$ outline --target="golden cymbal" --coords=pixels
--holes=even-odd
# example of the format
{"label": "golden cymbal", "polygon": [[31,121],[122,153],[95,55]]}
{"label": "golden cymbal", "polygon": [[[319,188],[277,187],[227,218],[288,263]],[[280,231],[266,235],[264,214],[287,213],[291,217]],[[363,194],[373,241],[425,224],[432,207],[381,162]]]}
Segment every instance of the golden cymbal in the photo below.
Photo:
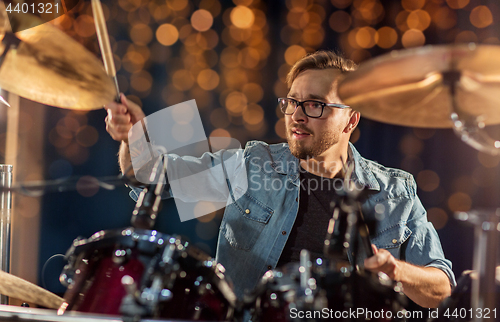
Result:
{"label": "golden cymbal", "polygon": [[[78,110],[89,110],[101,108],[105,104],[113,100],[115,89],[112,81],[105,71],[102,62],[80,44],[50,23],[34,24],[38,18],[34,16],[28,16],[25,20],[12,23],[14,30],[21,29],[14,35],[22,41],[16,48],[12,48],[8,51],[0,68],[0,87],[18,95],[47,105]],[[4,41],[0,46],[0,53],[4,52],[6,46]],[[31,24],[36,26],[26,29]]]}
{"label": "golden cymbal", "polygon": [[338,94],[344,103],[361,112],[363,117],[386,123],[406,126],[432,128],[449,128],[453,126],[450,116],[455,111],[459,116],[477,121],[480,126],[500,123],[500,58],[500,46],[471,44],[469,45],[451,45],[427,46],[414,49],[394,51],[360,64],[358,69],[339,81]]}
{"label": "golden cymbal", "polygon": [[0,294],[37,304],[47,308],[58,309],[65,301],[64,299],[40,287],[14,275],[5,272],[0,270]]}

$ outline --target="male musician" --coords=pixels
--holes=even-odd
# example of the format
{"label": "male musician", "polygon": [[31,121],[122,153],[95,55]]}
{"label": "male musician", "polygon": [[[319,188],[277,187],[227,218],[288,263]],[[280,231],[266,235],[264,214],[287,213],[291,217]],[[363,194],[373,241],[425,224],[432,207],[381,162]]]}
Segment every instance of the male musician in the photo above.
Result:
{"label": "male musician", "polygon": [[[336,194],[331,188],[343,174],[343,163],[355,164],[351,179],[359,186],[367,186],[371,196],[363,203],[363,210],[376,213],[379,220],[372,246],[374,255],[364,260],[364,267],[375,272],[382,271],[391,278],[402,283],[405,294],[422,307],[435,307],[450,294],[455,281],[450,261],[445,259],[438,236],[432,224],[427,221],[426,212],[416,194],[416,185],[412,176],[401,170],[386,168],[361,156],[348,141],[359,120],[361,114],[342,104],[337,94],[337,78],[355,69],[354,63],[331,52],[321,51],[301,58],[292,68],[287,77],[289,92],[286,98],[279,99],[280,108],[285,115],[287,143],[271,145],[255,141],[247,143],[244,154],[248,176],[248,191],[225,209],[218,240],[216,260],[225,266],[227,274],[235,285],[235,291],[238,296],[254,288],[264,272],[291,261],[297,261],[302,248],[309,249],[314,257],[321,257],[331,211],[330,205]],[[145,116],[140,108],[122,95],[121,104],[111,102],[107,106],[106,128],[114,140],[122,141],[119,158],[122,171],[130,166],[130,155],[128,150],[127,133],[133,124]],[[279,190],[264,186],[266,179],[281,183]],[[182,158],[169,159],[168,167],[182,166]],[[318,183],[331,189],[318,189]],[[208,158],[221,158],[215,153]]]}

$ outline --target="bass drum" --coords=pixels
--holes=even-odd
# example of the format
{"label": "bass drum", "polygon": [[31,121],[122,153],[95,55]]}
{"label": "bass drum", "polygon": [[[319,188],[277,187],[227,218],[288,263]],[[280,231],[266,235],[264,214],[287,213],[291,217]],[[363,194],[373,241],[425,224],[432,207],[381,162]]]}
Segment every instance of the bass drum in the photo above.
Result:
{"label": "bass drum", "polygon": [[[301,286],[300,279],[305,269],[297,263],[290,263],[277,270],[268,271],[254,291],[245,297],[244,301],[246,309],[250,312],[253,321],[267,322],[276,321],[317,321],[321,320],[350,321],[404,321],[406,298],[398,287],[384,275],[354,272],[340,272],[331,270],[319,259],[316,264],[311,267],[310,277],[305,288]],[[398,319],[398,311],[403,317]]]}
{"label": "bass drum", "polygon": [[69,287],[64,296],[69,305],[67,309],[83,312],[158,318],[200,320],[232,320],[236,301],[236,297],[224,275],[224,268],[207,255],[181,238],[163,234],[156,231],[128,228],[121,230],[101,231],[86,239],[75,240],[65,257],[69,260],[59,279]]}

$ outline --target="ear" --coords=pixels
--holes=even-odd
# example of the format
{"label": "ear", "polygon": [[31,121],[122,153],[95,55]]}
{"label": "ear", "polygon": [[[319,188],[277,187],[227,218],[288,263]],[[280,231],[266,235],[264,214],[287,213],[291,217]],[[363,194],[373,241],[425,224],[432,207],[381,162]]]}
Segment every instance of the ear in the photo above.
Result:
{"label": "ear", "polygon": [[360,118],[360,113],[356,111],[352,110],[350,112],[350,116],[349,121],[344,129],[344,133],[353,133],[351,132],[355,129],[359,122]]}

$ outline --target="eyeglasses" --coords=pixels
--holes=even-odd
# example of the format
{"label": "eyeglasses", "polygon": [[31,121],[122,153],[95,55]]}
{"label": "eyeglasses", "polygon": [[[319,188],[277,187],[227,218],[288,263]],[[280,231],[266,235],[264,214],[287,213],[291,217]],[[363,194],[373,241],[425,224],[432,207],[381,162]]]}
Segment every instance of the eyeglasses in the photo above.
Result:
{"label": "eyeglasses", "polygon": [[310,100],[300,101],[290,98],[278,98],[278,103],[281,110],[285,115],[292,115],[300,105],[303,111],[306,116],[313,118],[318,118],[322,116],[325,106],[339,108],[343,109],[351,107],[346,105],[333,103],[325,103],[320,101],[314,100]]}

